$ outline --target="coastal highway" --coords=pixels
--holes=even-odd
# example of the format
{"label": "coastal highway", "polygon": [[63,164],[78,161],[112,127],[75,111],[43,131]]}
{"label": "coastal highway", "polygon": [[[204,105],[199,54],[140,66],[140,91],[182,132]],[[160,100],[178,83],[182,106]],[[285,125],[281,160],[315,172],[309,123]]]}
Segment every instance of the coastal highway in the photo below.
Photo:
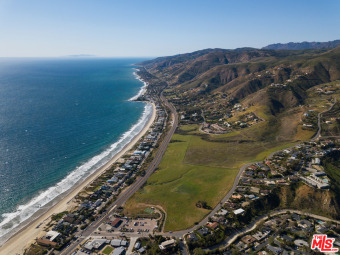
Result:
{"label": "coastal highway", "polygon": [[110,206],[108,210],[103,217],[98,218],[88,226],[86,230],[81,233],[77,241],[73,241],[70,246],[64,249],[60,254],[64,255],[73,253],[79,244],[89,237],[102,223],[107,221],[112,212],[118,207],[123,205],[147,180],[150,176],[153,173],[160,163],[168,145],[178,125],[178,116],[175,107],[166,100],[161,93],[160,98],[165,105],[170,109],[172,115],[173,121],[169,131],[159,147],[156,152],[155,157],[146,171],[146,174],[134,183],[124,192],[120,194],[114,203]]}

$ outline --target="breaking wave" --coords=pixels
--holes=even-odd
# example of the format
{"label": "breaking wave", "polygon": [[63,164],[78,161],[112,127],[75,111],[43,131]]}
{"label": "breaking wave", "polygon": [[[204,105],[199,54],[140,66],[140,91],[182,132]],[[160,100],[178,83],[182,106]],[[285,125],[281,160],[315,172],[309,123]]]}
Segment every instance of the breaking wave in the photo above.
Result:
{"label": "breaking wave", "polygon": [[104,165],[134,139],[134,137],[140,133],[151,117],[153,112],[153,108],[151,104],[146,104],[142,115],[138,121],[126,132],[120,137],[118,141],[114,143],[107,149],[98,155],[94,156],[85,163],[76,168],[63,179],[55,185],[42,192],[27,203],[17,207],[16,211],[9,213],[2,214],[2,220],[0,223],[0,245],[7,241],[13,234],[17,232],[25,226],[24,222],[30,218],[40,210],[43,210],[49,208],[51,204],[56,204],[59,197],[66,194],[66,192],[82,181],[91,174]]}

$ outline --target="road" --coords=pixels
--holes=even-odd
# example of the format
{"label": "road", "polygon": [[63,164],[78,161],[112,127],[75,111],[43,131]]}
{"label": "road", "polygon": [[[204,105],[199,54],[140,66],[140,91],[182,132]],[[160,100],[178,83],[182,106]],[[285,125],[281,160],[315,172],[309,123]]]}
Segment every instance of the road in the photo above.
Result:
{"label": "road", "polygon": [[288,213],[286,212],[294,213],[307,216],[324,221],[328,221],[333,222],[340,224],[340,221],[317,215],[297,210],[291,209],[282,209],[280,210],[274,211],[267,213],[269,214],[262,215],[256,218],[247,226],[243,228],[236,232],[236,231],[222,242],[217,245],[210,247],[205,250],[215,250],[216,248],[223,249],[227,247],[231,244],[239,237],[249,232],[253,231],[257,227],[259,222],[266,220],[270,217],[278,215]]}
{"label": "road", "polygon": [[108,210],[103,217],[96,220],[88,226],[86,230],[82,232],[77,242],[73,242],[63,251],[59,254],[65,255],[68,254],[72,254],[80,243],[92,235],[102,223],[107,221],[112,212],[117,208],[125,203],[137,190],[143,186],[152,173],[153,173],[160,163],[170,141],[178,125],[178,116],[176,110],[173,105],[168,102],[161,93],[160,98],[163,102],[170,110],[173,117],[173,122],[171,127],[169,131],[159,147],[156,152],[155,157],[146,171],[145,175],[139,179],[128,188],[128,190],[120,194],[114,203],[110,206]]}
{"label": "road", "polygon": [[[254,163],[249,163],[244,165],[241,167],[239,172],[235,179],[232,187],[228,193],[213,210],[202,220],[196,225],[188,229],[183,230],[170,233],[162,233],[163,236],[174,236],[178,238],[182,237],[186,234],[195,230],[199,227],[204,225],[208,222],[210,217],[211,217],[215,214],[221,209],[223,204],[229,200],[229,199],[232,195],[237,187],[239,183],[239,181],[243,173],[249,166],[254,164],[257,163],[263,163],[261,162],[252,162]],[[269,155],[267,159],[271,159],[276,152],[274,152]],[[289,148],[293,148],[295,146],[293,146]]]}
{"label": "road", "polygon": [[331,110],[333,108],[337,101],[336,99],[336,97],[334,102],[330,107],[330,108],[322,112],[318,113],[318,121],[317,126],[318,124],[318,130],[316,134],[312,139],[312,141],[318,140],[321,136],[321,129],[322,131],[321,124],[321,118],[322,114],[327,112]]}
{"label": "road", "polygon": [[[176,238],[182,237],[186,234],[195,230],[199,227],[204,225],[208,222],[209,218],[213,216],[218,210],[222,208],[222,206],[232,195],[237,187],[242,174],[249,166],[254,164],[257,163],[262,163],[260,162],[252,162],[254,163],[249,163],[242,166],[236,178],[235,179],[233,186],[229,192],[227,194],[213,210],[201,221],[196,225],[188,229],[183,230],[170,233],[161,233],[165,236],[173,236],[178,237]],[[319,128],[317,133],[312,140],[313,140],[317,139],[320,135],[321,131],[321,126],[320,121],[322,113],[328,112],[332,109],[336,102],[336,99],[334,103],[333,103],[329,109],[318,114],[318,124]],[[267,159],[271,159],[277,152],[278,151],[274,152],[273,152],[269,155]],[[294,144],[294,146],[285,149],[290,149],[296,146]]]}
{"label": "road", "polygon": [[170,233],[164,233],[161,235],[166,236],[174,236],[178,238],[179,238],[186,234],[195,230],[199,227],[205,225],[208,221],[209,217],[213,216],[218,210],[222,208],[221,204],[223,205],[232,195],[237,187],[242,174],[246,168],[254,163],[248,163],[250,164],[243,165],[240,170],[237,176],[236,177],[233,185],[229,192],[227,194],[213,210],[201,221],[200,220],[199,224],[193,226],[192,228],[180,231],[178,231]]}
{"label": "road", "polygon": [[[101,224],[107,220],[116,207],[122,206],[147,180],[150,176],[153,173],[160,163],[168,145],[178,125],[178,116],[176,111],[173,105],[168,102],[161,93],[161,99],[164,103],[170,110],[173,116],[173,122],[171,127],[168,133],[157,151],[154,159],[148,168],[145,175],[134,183],[130,187],[127,191],[121,194],[117,199],[110,207],[108,211],[105,216],[94,222],[83,232],[79,238],[79,242],[74,242],[66,249],[61,253],[63,255],[70,254],[77,248],[78,244],[89,237]],[[237,187],[242,174],[248,167],[256,162],[246,164],[241,167],[239,172],[235,179],[233,186],[227,194],[213,210],[201,221],[196,225],[188,229],[180,231],[169,233],[160,233],[164,236],[170,236],[179,238],[184,236],[186,234],[195,230],[199,227],[205,225],[210,217],[213,216],[232,195]],[[321,131],[321,115],[326,112],[332,109],[336,102],[327,110],[318,114],[318,131],[313,140],[319,138]],[[274,152],[267,158],[271,158],[276,152]],[[250,229],[256,225],[249,225]],[[185,251],[183,243],[181,247]],[[234,234],[237,235],[241,233],[239,232]],[[259,220],[263,220],[262,216]]]}

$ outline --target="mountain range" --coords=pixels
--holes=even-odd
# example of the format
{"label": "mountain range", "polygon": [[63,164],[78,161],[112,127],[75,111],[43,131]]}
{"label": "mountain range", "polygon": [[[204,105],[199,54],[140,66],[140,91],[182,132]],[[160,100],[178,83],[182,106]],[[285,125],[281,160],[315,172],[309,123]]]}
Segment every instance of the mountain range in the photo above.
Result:
{"label": "mountain range", "polygon": [[329,48],[327,49],[334,48],[340,46],[340,40],[333,40],[335,41],[321,42],[309,42],[303,41],[305,42],[301,42],[295,43],[297,42],[291,42],[283,44],[279,43],[273,44],[271,44],[262,48],[263,49],[273,49],[280,50],[278,49],[285,50],[295,50],[312,49],[316,49]]}
{"label": "mountain range", "polygon": [[[186,54],[182,54],[168,57],[162,57],[140,63],[147,71],[156,77],[162,77],[171,86],[182,92],[195,89],[199,90],[199,94],[213,94],[221,92],[227,94],[227,100],[237,102],[245,99],[248,104],[258,103],[268,105],[273,113],[280,112],[282,108],[293,107],[303,103],[306,96],[306,90],[315,85],[340,79],[340,46],[331,50],[323,49],[301,50],[272,50],[264,49],[244,48],[232,50],[218,49],[206,49]],[[279,90],[273,92],[267,88],[272,84],[285,84],[287,86],[284,92]],[[196,100],[194,94],[192,100]]]}

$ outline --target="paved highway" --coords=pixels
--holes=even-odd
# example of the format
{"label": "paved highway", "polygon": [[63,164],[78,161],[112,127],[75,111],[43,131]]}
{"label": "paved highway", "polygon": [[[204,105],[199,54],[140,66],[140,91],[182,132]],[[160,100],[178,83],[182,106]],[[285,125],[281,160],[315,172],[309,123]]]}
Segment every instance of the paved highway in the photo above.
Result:
{"label": "paved highway", "polygon": [[161,99],[166,106],[170,109],[173,118],[173,122],[171,127],[168,133],[165,138],[162,142],[157,151],[155,157],[146,171],[145,175],[139,179],[128,188],[128,190],[121,194],[116,200],[109,208],[107,213],[102,217],[96,220],[88,226],[86,230],[82,232],[80,238],[79,236],[78,242],[72,242],[69,247],[67,247],[63,252],[59,253],[63,255],[72,254],[80,243],[89,237],[102,223],[107,221],[109,217],[114,210],[116,208],[123,205],[141,186],[145,183],[152,173],[153,173],[160,163],[168,145],[177,127],[178,123],[178,116],[176,110],[173,105],[168,102],[161,93]]}
{"label": "paved highway", "polygon": [[[178,123],[178,118],[177,113],[173,105],[171,104],[161,95],[161,99],[164,103],[170,110],[173,115],[173,123],[169,131],[158,150],[154,159],[151,164],[148,168],[144,177],[141,178],[131,185],[129,189],[125,192],[121,194],[118,198],[110,207],[108,211],[105,216],[94,222],[83,232],[81,237],[79,238],[79,242],[74,242],[66,249],[60,254],[64,254],[62,255],[71,254],[75,250],[79,243],[88,238],[102,223],[106,221],[116,207],[123,205],[147,180],[150,176],[153,173],[160,163],[168,145],[177,127]],[[195,230],[197,227],[205,225],[208,221],[209,217],[213,216],[221,207],[221,205],[229,199],[235,190],[238,184],[240,178],[242,174],[246,168],[255,163],[251,163],[242,166],[235,180],[232,188],[216,207],[198,224],[189,229],[178,231],[171,233],[161,233],[165,236],[170,236],[181,237],[187,233]],[[320,135],[321,127],[320,122],[321,114],[330,110],[331,110],[335,103],[329,108],[329,109],[319,114],[318,119],[318,132],[314,138],[318,138]],[[272,158],[273,152],[268,158]],[[182,250],[184,250],[182,246]]]}

